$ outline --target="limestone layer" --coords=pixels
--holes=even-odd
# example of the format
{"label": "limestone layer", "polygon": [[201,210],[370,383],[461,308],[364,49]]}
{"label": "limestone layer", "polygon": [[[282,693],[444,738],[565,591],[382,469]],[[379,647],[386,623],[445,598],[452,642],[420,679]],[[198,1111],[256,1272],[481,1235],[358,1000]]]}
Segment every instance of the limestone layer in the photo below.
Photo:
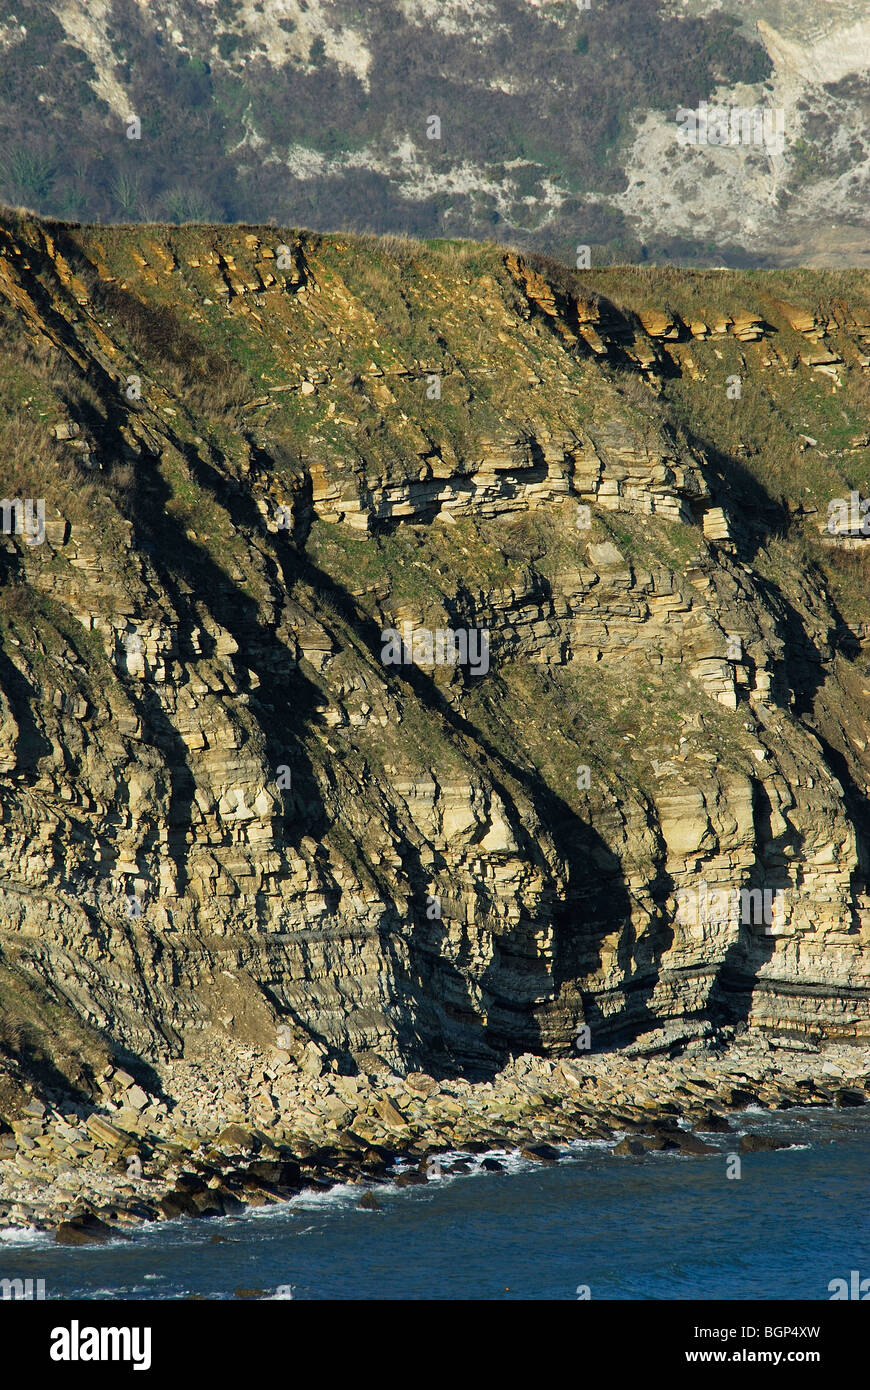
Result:
{"label": "limestone layer", "polygon": [[[869,1036],[870,963],[865,812],[867,723],[858,632],[845,628],[820,563],[804,564],[794,531],[807,508],[786,509],[788,526],[766,526],[762,504],[782,505],[744,478],[740,462],[670,418],[663,390],[677,376],[688,390],[725,392],[723,353],[734,353],[742,380],[862,381],[870,322],[863,300],[828,316],[770,293],[763,314],[738,302],[694,320],[667,303],[618,306],[589,285],[579,291],[495,248],[395,247],[258,228],[79,229],[11,219],[0,232],[6,497],[45,500],[44,539],[5,526],[0,681],[0,990],[8,1051],[45,1068],[66,1029],[71,1057],[96,1048],[151,1062],[206,1055],[217,1034],[241,1046],[280,1046],[309,1071],[387,1068],[485,1076],[523,1052],[567,1057],[585,1026],[595,1050],[671,1025],[688,1036],[720,1023],[841,1042]],[[488,669],[413,659],[384,664],[384,633],[488,633]]]}

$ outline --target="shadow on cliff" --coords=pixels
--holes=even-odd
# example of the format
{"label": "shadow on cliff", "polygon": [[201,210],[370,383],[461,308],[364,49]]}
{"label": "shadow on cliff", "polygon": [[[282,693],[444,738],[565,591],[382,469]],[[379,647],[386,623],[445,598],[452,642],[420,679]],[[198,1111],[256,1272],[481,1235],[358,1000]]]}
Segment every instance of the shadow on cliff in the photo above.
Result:
{"label": "shadow on cliff", "polygon": [[[753,817],[756,845],[760,850],[745,882],[738,886],[746,892],[740,896],[733,938],[718,967],[709,994],[705,1017],[715,1024],[729,1023],[739,1029],[749,1024],[754,1004],[764,989],[763,979],[765,968],[773,958],[777,946],[779,921],[776,909],[776,895],[782,891],[783,921],[787,921],[789,894],[800,887],[800,854],[805,838],[790,825],[787,832],[775,839],[771,830],[772,806],[763,783],[753,778]],[[795,884],[782,861],[785,849],[799,876]]]}
{"label": "shadow on cliff", "polygon": [[[215,655],[215,642],[203,628],[203,610],[235,639],[238,651],[235,663],[226,665],[229,686],[243,691],[254,714],[262,761],[275,775],[282,764],[292,769],[292,792],[285,793],[283,813],[275,824],[276,838],[295,846],[307,835],[320,839],[328,826],[328,817],[304,742],[306,728],[317,724],[316,707],[323,696],[298,668],[289,650],[263,620],[256,600],[232,579],[205,547],[197,543],[167,508],[173,492],[157,466],[159,455],[145,453],[136,465],[136,480],[126,501],[126,515],[133,526],[133,549],[141,554],[147,589],[149,568],[169,600],[177,645],[171,656],[187,665]],[[79,393],[75,406],[86,434],[96,441],[99,454],[107,460],[121,456],[127,427],[137,419],[175,447],[194,476],[244,533],[263,539],[262,517],[239,483],[204,460],[162,420],[141,404],[128,401],[122,387],[92,354],[83,378],[91,390]],[[179,899],[190,889],[189,855],[194,821],[196,784],[186,746],[147,669],[144,680],[127,675],[122,652],[114,673],[141,719],[141,742],[160,751],[169,804],[164,822],[155,825],[139,847],[140,855],[167,853],[174,866],[175,888]],[[9,693],[19,726],[19,741],[30,764],[51,751],[28,712],[34,693],[0,651],[0,684]],[[33,289],[60,342],[80,353],[81,345],[38,282]],[[131,1072],[153,1080],[143,1057],[116,1047]],[[148,627],[162,620],[154,604],[136,623]],[[94,881],[106,876],[105,866],[98,869],[93,841],[88,845]],[[151,985],[144,970],[140,982],[146,1008],[151,1002]],[[198,651],[191,645],[193,628],[202,634]],[[154,950],[165,958],[172,948],[164,942]],[[160,845],[160,831],[168,827],[168,844]]]}
{"label": "shadow on cliff", "polygon": [[[126,515],[133,524],[133,544],[154,571],[179,621],[172,656],[186,664],[217,656],[215,639],[202,628],[201,609],[232,637],[238,649],[226,674],[246,696],[264,739],[263,761],[276,773],[282,763],[291,767],[293,796],[286,804],[280,826],[287,843],[298,844],[303,835],[321,836],[328,820],[299,731],[317,722],[316,706],[323,701],[321,692],[304,677],[286,646],[262,619],[258,603],[186,530],[168,508],[174,493],[157,466],[159,456],[151,455],[140,460]],[[170,844],[180,895],[188,886],[186,835],[190,828],[195,788],[186,744],[165,712],[153,681],[122,677],[127,693],[142,712],[144,737],[164,752],[170,776],[169,814]],[[182,457],[196,483],[211,496],[243,538],[263,539],[262,518],[251,498],[232,476],[221,472],[164,423],[160,432]],[[120,404],[114,417],[110,408],[109,430],[116,430],[129,416]],[[91,423],[95,434],[107,430],[98,417]],[[192,645],[192,630],[198,630],[198,649]],[[148,626],[155,618],[145,617],[140,625]],[[272,556],[272,578],[279,568]]]}
{"label": "shadow on cliff", "polygon": [[[33,716],[32,709],[38,699],[38,692],[10,659],[0,644],[0,688],[6,697],[17,727],[13,748],[14,766],[9,772],[0,774],[14,785],[18,783],[32,784],[40,777],[39,761],[52,753],[52,745],[42,732]],[[5,604],[5,591],[10,579],[9,557],[3,554],[0,560],[0,600]]]}
{"label": "shadow on cliff", "polygon": [[[841,783],[845,808],[859,840],[858,867],[852,874],[852,892],[868,890],[867,847],[870,842],[870,802],[855,781],[845,755],[822,734],[815,701],[826,681],[825,665],[837,651],[850,662],[860,654],[861,644],[835,603],[823,573],[812,563],[810,577],[824,596],[831,621],[820,646],[809,634],[804,618],[774,579],[753,570],[753,584],[763,598],[782,646],[782,656],[775,662],[772,693],[779,715],[799,721],[820,747],[823,762]],[[772,535],[786,537],[791,523],[786,497],[773,498],[740,460],[720,450],[708,440],[688,434],[689,442],[710,462],[715,479],[713,500],[722,503],[733,519],[734,550],[739,561],[750,566]],[[777,936],[764,921],[742,921],[719,967],[709,997],[707,1016],[711,1021],[747,1025],[752,1012],[754,999],[764,992],[764,972],[776,952]],[[762,783],[753,781],[757,856],[745,888],[787,892],[800,887],[802,836],[793,831],[773,845],[771,834],[771,806]],[[788,844],[798,883],[792,883],[777,860],[782,844]],[[757,712],[763,726],[767,722],[763,709]],[[743,660],[752,670],[752,658],[746,653]]]}
{"label": "shadow on cliff", "polygon": [[[496,747],[486,733],[449,702],[435,681],[415,664],[390,666],[389,673],[448,728],[453,746],[465,756],[469,776],[478,775],[504,803],[521,855],[541,873],[552,905],[552,960],[529,948],[537,924],[527,918],[508,927],[494,916],[488,923],[484,904],[469,931],[493,928],[493,958],[477,978],[480,1000],[460,966],[470,963],[473,952],[466,933],[455,963],[448,958],[448,928],[436,919],[427,921],[422,910],[439,866],[422,866],[418,851],[405,841],[403,866],[421,906],[407,926],[411,986],[420,1019],[420,1064],[431,1070],[477,1077],[493,1074],[511,1056],[527,1051],[570,1055],[578,1023],[589,1023],[596,1047],[637,1035],[656,1023],[650,1007],[662,955],[673,938],[662,917],[656,929],[638,936],[631,925],[633,905],[620,862],[597,831],[528,764],[524,765]],[[372,661],[381,668],[382,633],[375,623],[361,614],[351,595],[301,553],[294,560],[296,571],[325,596]],[[603,940],[618,927],[621,932],[619,963],[627,976],[623,1005],[604,1011],[589,994],[581,994],[571,983],[600,966]],[[564,884],[558,883],[540,846],[526,828],[517,797],[526,799],[564,870]],[[398,979],[405,970],[392,941],[384,940]],[[654,894],[663,904],[672,886],[662,876]],[[433,1012],[431,999],[441,1000]]]}
{"label": "shadow on cliff", "polygon": [[[751,564],[759,550],[772,534],[784,534],[789,524],[789,514],[784,498],[774,498],[740,459],[722,450],[713,441],[686,430],[685,435],[689,444],[705,462],[704,472],[710,487],[712,503],[724,508],[732,524],[733,541],[737,557],[743,563]],[[704,502],[702,510],[709,504]]]}

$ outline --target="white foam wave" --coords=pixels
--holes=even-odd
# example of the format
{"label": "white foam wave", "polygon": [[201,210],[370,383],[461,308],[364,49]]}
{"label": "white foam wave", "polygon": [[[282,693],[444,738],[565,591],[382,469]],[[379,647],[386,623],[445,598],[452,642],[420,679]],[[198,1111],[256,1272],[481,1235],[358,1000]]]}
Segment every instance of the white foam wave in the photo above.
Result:
{"label": "white foam wave", "polygon": [[27,1246],[53,1243],[52,1233],[33,1227],[7,1227],[0,1229],[0,1241],[5,1246]]}

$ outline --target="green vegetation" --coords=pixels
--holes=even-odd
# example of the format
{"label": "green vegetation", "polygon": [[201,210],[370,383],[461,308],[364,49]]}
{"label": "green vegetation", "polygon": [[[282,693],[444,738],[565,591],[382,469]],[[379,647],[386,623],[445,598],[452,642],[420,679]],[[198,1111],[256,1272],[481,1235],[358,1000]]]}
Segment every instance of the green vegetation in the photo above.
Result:
{"label": "green vegetation", "polygon": [[[336,28],[357,31],[372,60],[365,83],[348,65],[332,61],[321,33],[294,50],[289,61],[273,62],[233,0],[222,0],[213,14],[186,17],[184,51],[179,51],[148,8],[129,0],[114,0],[107,17],[109,73],[142,123],[141,139],[127,139],[126,122],[97,94],[95,66],[39,0],[19,0],[11,10],[0,88],[1,200],[36,208],[43,215],[94,221],[167,218],[175,222],[286,219],[321,227],[384,231],[402,228],[415,235],[503,236],[569,255],[580,226],[599,263],[616,255],[639,257],[642,250],[621,216],[606,200],[625,184],[620,158],[638,109],[666,110],[709,97],[719,82],[759,82],[771,69],[763,46],[737,32],[737,21],[719,12],[691,20],[666,13],[660,0],[611,0],[578,17],[572,7],[553,12],[516,0],[496,0],[492,43],[469,43],[468,35],[414,22],[393,5],[359,6],[339,0],[329,10]],[[502,168],[496,179],[512,200],[507,214],[487,191],[434,189],[426,198],[407,198],[398,179],[374,170],[405,140],[437,168]],[[369,150],[368,168],[324,169],[305,179],[296,179],[284,161],[294,145],[319,151],[329,159]],[[543,180],[556,180],[569,195],[558,209],[541,198]],[[426,140],[428,113],[440,113],[445,128],[441,142]],[[295,20],[278,17],[283,33],[295,35]],[[594,191],[602,201],[591,204],[584,195]]]}

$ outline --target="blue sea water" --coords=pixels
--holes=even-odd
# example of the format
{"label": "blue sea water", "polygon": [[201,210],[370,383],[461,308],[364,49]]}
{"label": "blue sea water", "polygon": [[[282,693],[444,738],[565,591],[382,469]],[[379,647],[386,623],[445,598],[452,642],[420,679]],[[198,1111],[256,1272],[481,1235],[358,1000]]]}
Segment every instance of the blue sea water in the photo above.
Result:
{"label": "blue sea water", "polygon": [[223,1220],[161,1223],[137,1228],[128,1241],[81,1249],[58,1248],[46,1235],[6,1233],[0,1241],[0,1277],[44,1278],[47,1298],[232,1299],[242,1291],[304,1300],[575,1299],[587,1288],[592,1299],[650,1300],[713,1299],[830,1299],[829,1282],[856,1270],[870,1278],[870,1220],[867,1201],[870,1164],[870,1107],[839,1112],[791,1111],[772,1115],[746,1112],[732,1120],[735,1130],[770,1131],[790,1138],[794,1148],[742,1157],[740,1178],[728,1178],[727,1154],[736,1152],[736,1135],[712,1136],[717,1155],[691,1158],[662,1154],[617,1159],[601,1144],[575,1145],[557,1166],[534,1165],[507,1154],[505,1172],[492,1174],[479,1170],[412,1188],[373,1188],[380,1210],[358,1210],[360,1186],[301,1196],[290,1203]]}

